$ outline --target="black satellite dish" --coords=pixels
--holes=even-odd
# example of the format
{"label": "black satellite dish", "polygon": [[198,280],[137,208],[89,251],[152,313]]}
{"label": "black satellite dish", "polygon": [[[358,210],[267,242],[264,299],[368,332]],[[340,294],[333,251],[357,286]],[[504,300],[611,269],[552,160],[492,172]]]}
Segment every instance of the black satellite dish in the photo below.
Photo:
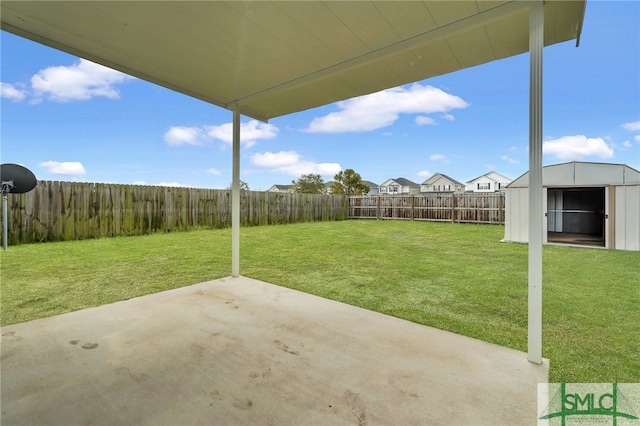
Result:
{"label": "black satellite dish", "polygon": [[6,163],[8,164],[0,164],[0,188],[2,193],[3,229],[3,249],[7,249],[8,221],[7,208],[8,210],[7,194],[11,193],[16,194],[28,192],[35,188],[37,181],[35,175],[28,169],[17,164]]}
{"label": "black satellite dish", "polygon": [[30,191],[35,188],[37,181],[35,175],[28,169],[17,164],[6,163],[8,164],[0,164],[0,173],[1,189],[3,194],[10,193],[25,193]]}

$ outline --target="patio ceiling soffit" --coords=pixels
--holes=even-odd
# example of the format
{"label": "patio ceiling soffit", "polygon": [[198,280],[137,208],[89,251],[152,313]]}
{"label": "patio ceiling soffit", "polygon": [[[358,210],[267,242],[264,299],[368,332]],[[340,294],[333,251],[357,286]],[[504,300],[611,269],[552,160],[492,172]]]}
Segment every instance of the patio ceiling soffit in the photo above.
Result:
{"label": "patio ceiling soffit", "polygon": [[[149,1],[127,2],[93,1],[5,1],[0,2],[0,17],[2,29],[213,104],[265,121],[272,118],[401,85],[526,52],[529,47],[529,2],[522,1],[292,2],[163,2]],[[545,45],[580,38],[586,1],[545,2]]]}

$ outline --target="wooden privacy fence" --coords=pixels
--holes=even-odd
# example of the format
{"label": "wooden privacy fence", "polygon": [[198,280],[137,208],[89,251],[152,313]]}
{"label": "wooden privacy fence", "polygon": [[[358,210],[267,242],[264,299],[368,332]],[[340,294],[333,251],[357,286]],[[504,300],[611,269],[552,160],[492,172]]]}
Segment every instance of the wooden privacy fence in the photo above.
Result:
{"label": "wooden privacy fence", "polygon": [[[48,181],[39,181],[35,189],[25,194],[8,194],[8,240],[10,244],[149,234],[155,232],[168,232],[200,228],[222,228],[231,226],[231,191],[210,189]],[[240,206],[241,224],[246,226],[329,220],[343,220],[347,218],[348,198],[343,196],[242,191]]]}
{"label": "wooden privacy fence", "polygon": [[349,196],[349,219],[365,218],[372,219],[389,219],[439,221],[469,223],[504,224],[504,193],[478,194],[480,193],[446,194],[435,193],[431,194],[407,195]]}

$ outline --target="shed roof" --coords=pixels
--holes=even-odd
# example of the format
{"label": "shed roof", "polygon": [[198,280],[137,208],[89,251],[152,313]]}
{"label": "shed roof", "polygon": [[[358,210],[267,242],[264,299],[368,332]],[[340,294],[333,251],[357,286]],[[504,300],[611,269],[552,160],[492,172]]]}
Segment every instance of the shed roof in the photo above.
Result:
{"label": "shed roof", "polygon": [[[529,3],[518,1],[374,1],[345,2],[275,1],[23,1],[4,0],[0,4],[0,20],[2,29],[225,108],[238,111],[242,114],[264,120],[439,75],[529,51]],[[580,38],[586,0],[544,2],[544,45]]]}
{"label": "shed roof", "polygon": [[[637,170],[625,164],[602,163],[590,162],[574,162],[544,166],[542,172],[543,186],[548,187],[577,187],[613,185],[627,185],[640,184],[640,171]],[[527,188],[529,185],[529,172],[525,172],[524,174],[517,178],[506,187],[508,188]]]}

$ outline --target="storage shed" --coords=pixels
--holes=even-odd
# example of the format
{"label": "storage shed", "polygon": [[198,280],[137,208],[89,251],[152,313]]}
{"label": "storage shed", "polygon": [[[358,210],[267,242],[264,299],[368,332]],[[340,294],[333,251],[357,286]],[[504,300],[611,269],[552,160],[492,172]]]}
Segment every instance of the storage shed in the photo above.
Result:
{"label": "storage shed", "polygon": [[[543,211],[546,217],[544,221],[544,243],[558,243],[597,246],[614,249],[640,251],[640,171],[623,164],[594,163],[586,162],[571,162],[546,166],[542,170],[543,186]],[[516,179],[506,187],[505,212],[505,241],[528,242],[528,201],[529,173],[527,172]]]}

